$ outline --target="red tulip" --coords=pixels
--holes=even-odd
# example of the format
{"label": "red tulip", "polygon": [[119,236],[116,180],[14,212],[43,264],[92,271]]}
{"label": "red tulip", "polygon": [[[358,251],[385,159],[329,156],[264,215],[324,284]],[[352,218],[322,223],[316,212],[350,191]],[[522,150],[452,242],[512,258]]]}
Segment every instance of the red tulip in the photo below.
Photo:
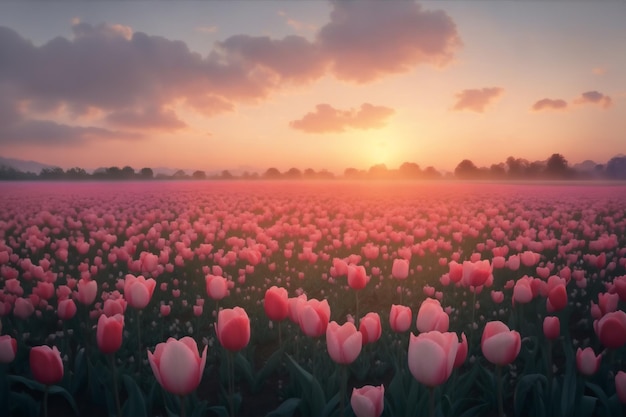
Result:
{"label": "red tulip", "polygon": [[353,388],[353,389],[350,401],[354,414],[358,417],[380,417],[384,408],[384,385],[376,386],[367,385],[360,388]]}
{"label": "red tulip", "polygon": [[492,321],[487,323],[484,329],[481,341],[481,349],[486,359],[490,362],[496,365],[506,365],[511,363],[515,360],[521,349],[521,341],[520,334],[516,331],[512,331],[503,323],[499,321]]}
{"label": "red tulip", "polygon": [[412,312],[410,307],[399,305],[392,305],[389,318],[390,325],[393,331],[401,333],[406,331],[410,328],[412,320]]}
{"label": "red tulip", "polygon": [[23,320],[27,319],[29,317],[33,314],[35,309],[32,302],[29,298],[24,298],[20,297],[15,300],[13,314],[17,317]]}
{"label": "red tulip", "polygon": [[186,395],[195,390],[201,381],[206,362],[207,345],[205,346],[201,358],[196,343],[191,337],[184,337],[179,340],[170,337],[166,342],[157,344],[153,355],[148,349],[148,359],[156,379],[165,390],[176,395]]}
{"label": "red tulip", "polygon": [[599,320],[594,321],[594,329],[599,338],[602,345],[608,348],[619,348],[625,344],[626,344],[626,313],[619,309],[618,311],[607,313]]}
{"label": "red tulip", "polygon": [[58,302],[57,313],[58,317],[62,320],[69,320],[74,317],[77,311],[77,307],[75,303],[72,299],[65,299]]}
{"label": "red tulip", "polygon": [[594,374],[598,371],[601,361],[603,355],[600,354],[596,356],[594,351],[590,346],[584,349],[578,348],[576,354],[576,362],[577,368],[582,375],[590,376]]}
{"label": "red tulip", "polygon": [[359,322],[359,331],[363,336],[362,341],[363,345],[376,342],[381,336],[382,332],[380,317],[378,314],[379,313],[371,312],[365,315]]}
{"label": "red tulip", "polygon": [[330,317],[330,307],[327,300],[320,301],[315,299],[311,299],[300,304],[298,312],[298,318],[300,327],[304,334],[310,337],[319,337],[325,334]]}
{"label": "red tulip", "polygon": [[97,282],[93,280],[88,280],[80,279],[77,284],[78,290],[77,294],[77,298],[80,303],[84,305],[89,305],[93,303],[96,297],[98,288],[97,287]]}
{"label": "red tulip", "polygon": [[364,289],[370,278],[366,274],[365,268],[362,266],[348,265],[348,275],[347,279],[349,287],[355,290],[359,290]]}
{"label": "red tulip", "polygon": [[544,317],[543,326],[543,331],[546,338],[550,340],[553,340],[558,338],[560,334],[560,321],[558,317],[554,316]]}
{"label": "red tulip", "polygon": [[404,280],[408,277],[409,269],[409,261],[405,259],[394,259],[392,266],[392,276],[396,279]]}
{"label": "red tulip", "polygon": [[13,361],[16,355],[17,351],[17,340],[8,335],[2,335],[0,338],[0,363],[9,363]]}
{"label": "red tulip", "polygon": [[549,292],[547,302],[548,307],[548,311],[556,312],[564,309],[567,305],[568,298],[566,289],[565,285],[561,284],[552,288]]}
{"label": "red tulip", "polygon": [[224,277],[215,275],[208,274],[210,275],[205,276],[206,290],[207,294],[211,299],[216,300],[220,300],[224,298],[228,295],[228,285],[227,281]]}
{"label": "red tulip", "polygon": [[504,293],[501,291],[493,291],[492,289],[491,293],[491,297],[493,302],[497,304],[499,304],[503,302],[504,300]]}
{"label": "red tulip", "polygon": [[116,314],[108,318],[104,313],[99,318],[97,326],[97,341],[98,347],[102,353],[107,354],[115,353],[121,347],[122,341],[124,322],[124,316],[120,314]]}
{"label": "red tulip", "polygon": [[435,330],[442,332],[447,332],[449,325],[449,317],[443,310],[439,301],[431,298],[428,298],[423,301],[417,314],[416,325],[419,332],[423,333]]}
{"label": "red tulip", "polygon": [[35,380],[45,385],[52,385],[61,381],[63,377],[64,371],[61,355],[56,346],[52,348],[46,345],[31,348],[29,358],[31,371]]}
{"label": "red tulip", "polygon": [[141,275],[137,277],[131,274],[125,276],[124,291],[124,296],[128,304],[133,308],[142,309],[146,307],[150,301],[157,283],[153,278],[146,279]]}
{"label": "red tulip", "polygon": [[458,368],[462,366],[465,362],[467,358],[468,352],[468,342],[465,334],[463,332],[459,343],[457,352],[454,364],[454,368]]}
{"label": "red tulip", "polygon": [[239,306],[232,309],[224,309],[219,311],[216,332],[221,345],[226,349],[233,352],[241,350],[249,343],[250,337],[250,320],[245,310]]}
{"label": "red tulip", "polygon": [[459,343],[458,337],[455,333],[449,332],[430,331],[430,332],[421,333],[417,336],[411,333],[408,351],[408,362],[409,368],[414,378],[423,384],[429,387],[433,387],[441,385],[448,379],[452,372],[456,357]]}
{"label": "red tulip", "polygon": [[162,317],[168,317],[171,312],[171,306],[169,305],[161,305],[160,308],[160,313]]}
{"label": "red tulip", "polygon": [[334,320],[328,324],[326,331],[327,349],[330,356],[337,364],[350,364],[357,358],[361,351],[362,345],[362,335],[351,322],[347,322],[340,327]]}
{"label": "red tulip", "polygon": [[281,321],[287,318],[289,312],[288,303],[288,294],[286,289],[281,287],[273,286],[267,290],[265,294],[264,305],[265,312],[269,319],[273,321]]}
{"label": "red tulip", "polygon": [[125,312],[127,304],[126,299],[121,298],[114,299],[110,298],[105,300],[103,310],[104,314],[108,317],[115,316],[113,315],[119,314],[123,315]]}

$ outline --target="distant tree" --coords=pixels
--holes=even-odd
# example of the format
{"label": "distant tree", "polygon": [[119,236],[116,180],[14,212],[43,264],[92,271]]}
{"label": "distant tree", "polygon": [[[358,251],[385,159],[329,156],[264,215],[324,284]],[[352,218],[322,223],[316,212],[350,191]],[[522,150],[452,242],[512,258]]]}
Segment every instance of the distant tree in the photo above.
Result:
{"label": "distant tree", "polygon": [[177,170],[172,176],[173,179],[186,179],[190,177],[184,172],[186,171],[183,170]]}
{"label": "distant tree", "polygon": [[147,167],[141,169],[139,174],[141,178],[147,179],[151,179],[154,177],[154,173],[152,169]]}
{"label": "distant tree", "polygon": [[463,179],[475,179],[479,177],[479,170],[476,166],[471,160],[465,159],[458,164],[454,171],[455,177]]}
{"label": "distant tree", "polygon": [[541,177],[541,174],[544,172],[545,168],[545,164],[539,161],[534,161],[527,166],[524,172],[524,177],[529,178],[535,179]]}
{"label": "distant tree", "polygon": [[0,164],[0,180],[33,180],[38,178],[37,174],[30,172],[23,172],[11,166]]}
{"label": "distant tree", "polygon": [[206,175],[205,171],[199,170],[197,170],[192,173],[192,178],[198,180],[202,180],[206,179]]}
{"label": "distant tree", "polygon": [[372,166],[371,166],[368,171],[368,176],[371,178],[381,179],[388,178],[389,176],[389,171],[386,165],[384,164],[377,164]]}
{"label": "distant tree", "polygon": [[303,174],[304,178],[311,179],[316,178],[317,175],[315,171],[311,168],[308,168],[304,170]]}
{"label": "distant tree", "polygon": [[[232,174],[227,170],[223,170],[220,175],[221,180],[222,179],[229,180],[234,178]],[[246,172],[243,174],[248,174],[248,175],[250,174]]]}
{"label": "distant tree", "polygon": [[526,174],[526,170],[528,166],[528,161],[510,156],[507,158],[506,163],[508,169],[507,173],[510,178],[522,178]]}
{"label": "distant tree", "polygon": [[565,178],[571,175],[570,169],[567,161],[562,154],[554,153],[548,158],[545,171],[547,176],[553,178]]}
{"label": "distant tree", "polygon": [[264,178],[269,179],[278,179],[282,177],[282,175],[278,169],[273,167],[270,168],[269,167],[263,175]]}
{"label": "distant tree", "polygon": [[105,173],[106,177],[110,178],[111,179],[120,179],[122,176],[122,171],[119,167],[115,166],[114,166],[107,168]]}
{"label": "distant tree", "polygon": [[70,179],[85,179],[89,177],[89,174],[82,168],[76,167],[75,167],[68,169],[66,172],[66,176]]}
{"label": "distant tree", "polygon": [[299,169],[294,167],[295,168],[291,168],[286,172],[284,173],[284,177],[291,179],[299,179],[302,177],[302,173]]}
{"label": "distant tree", "polygon": [[121,177],[125,179],[131,179],[135,177],[135,171],[132,167],[128,166],[124,166],[121,171]]}
{"label": "distant tree", "polygon": [[354,168],[346,168],[344,172],[344,176],[345,178],[354,179],[361,177],[361,173],[358,169]]}
{"label": "distant tree", "polygon": [[43,168],[40,173],[40,177],[44,179],[62,179],[65,177],[65,173],[63,169],[59,167],[56,167],[52,168]]}
{"label": "distant tree", "polygon": [[615,179],[626,179],[626,156],[621,156],[619,157],[615,157],[610,159],[607,164],[605,171],[608,178]]}
{"label": "distant tree", "polygon": [[429,166],[424,169],[423,174],[424,178],[432,179],[436,179],[441,177],[443,175],[432,166]]}
{"label": "distant tree", "polygon": [[502,179],[506,177],[506,166],[503,162],[498,164],[492,164],[489,169],[489,177],[493,178],[494,179]]}
{"label": "distant tree", "polygon": [[413,178],[411,179],[419,178],[422,174],[421,170],[418,164],[411,162],[404,162],[398,169],[399,176],[402,178]]}
{"label": "distant tree", "polygon": [[334,179],[335,177],[335,175],[331,172],[330,172],[325,169],[323,169],[317,173],[317,177],[320,179],[328,180],[330,179]]}

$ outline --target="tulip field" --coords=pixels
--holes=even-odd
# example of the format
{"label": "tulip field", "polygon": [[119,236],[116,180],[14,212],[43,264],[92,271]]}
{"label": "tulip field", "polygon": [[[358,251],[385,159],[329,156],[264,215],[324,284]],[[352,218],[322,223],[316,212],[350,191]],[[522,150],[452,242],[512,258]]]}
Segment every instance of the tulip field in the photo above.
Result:
{"label": "tulip field", "polygon": [[151,182],[2,182],[0,186],[0,416],[312,416],[316,417],[441,416],[626,416],[626,184],[432,182],[350,181],[157,181]]}

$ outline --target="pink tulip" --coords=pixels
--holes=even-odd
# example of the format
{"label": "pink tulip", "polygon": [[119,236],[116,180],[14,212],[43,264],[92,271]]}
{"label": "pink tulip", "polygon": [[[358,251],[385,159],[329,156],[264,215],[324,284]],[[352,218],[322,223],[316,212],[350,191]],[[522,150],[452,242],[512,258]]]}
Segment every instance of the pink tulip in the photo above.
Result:
{"label": "pink tulip", "polygon": [[6,364],[12,362],[15,358],[17,351],[17,340],[8,335],[2,335],[0,338],[0,363]]}
{"label": "pink tulip", "polygon": [[206,362],[207,345],[205,346],[201,358],[195,340],[190,337],[184,337],[179,340],[170,337],[166,342],[157,344],[153,355],[148,349],[148,359],[156,379],[165,390],[176,395],[186,395],[195,390],[201,381]]}
{"label": "pink tulip", "polygon": [[161,305],[160,308],[160,313],[162,317],[168,317],[171,312],[171,306],[169,305]]}
{"label": "pink tulip", "polygon": [[462,283],[466,286],[478,287],[486,284],[489,277],[492,273],[492,268],[488,260],[481,260],[483,261],[471,262],[467,261],[463,262],[463,270]]}
{"label": "pink tulip", "polygon": [[289,312],[288,303],[288,294],[286,289],[281,287],[273,286],[267,290],[265,294],[264,305],[265,312],[269,319],[273,321],[281,321],[287,318]]}
{"label": "pink tulip", "polygon": [[413,376],[421,383],[429,387],[434,387],[443,384],[450,376],[454,365],[459,344],[457,335],[451,332],[447,332],[431,331],[432,332],[421,333],[417,336],[411,333],[408,351],[408,360],[409,368]]}
{"label": "pink tulip", "polygon": [[57,308],[57,313],[58,317],[62,320],[69,320],[74,317],[77,311],[77,307],[75,303],[72,299],[64,299],[60,301],[59,300]]}
{"label": "pink tulip", "polygon": [[224,309],[219,311],[216,331],[220,344],[226,349],[232,352],[236,352],[244,348],[249,343],[250,337],[250,320],[245,310],[240,307],[235,307],[231,309]]}
{"label": "pink tulip", "polygon": [[27,298],[22,298],[20,297],[15,300],[13,314],[17,317],[23,320],[27,319],[29,317],[33,314],[35,309],[31,299]]}
{"label": "pink tulip", "polygon": [[104,313],[99,318],[97,326],[97,331],[96,335],[98,347],[101,352],[105,354],[111,354],[117,352],[121,346],[123,337],[124,317],[122,314],[116,314],[108,318]]}
{"label": "pink tulip", "polygon": [[301,305],[307,301],[307,297],[306,294],[302,294],[296,297],[292,297],[288,299],[288,311],[289,319],[295,324],[299,324],[299,320],[298,313]]}
{"label": "pink tulip", "polygon": [[56,346],[52,348],[46,345],[32,347],[29,355],[29,359],[31,371],[35,380],[45,385],[53,385],[61,381],[63,377],[64,371],[61,355]]}
{"label": "pink tulip", "polygon": [[615,382],[616,392],[619,399],[622,404],[626,404],[626,373],[623,371],[618,371],[615,377]]}
{"label": "pink tulip", "polygon": [[81,304],[85,305],[89,305],[93,303],[96,297],[97,293],[97,282],[93,280],[89,280],[79,279],[77,285],[78,290],[77,295],[77,299]]}
{"label": "pink tulip", "polygon": [[226,279],[221,276],[208,274],[205,278],[206,288],[207,295],[214,300],[220,300],[224,298],[228,295],[228,284]]}
{"label": "pink tulip", "polygon": [[501,291],[494,291],[492,290],[491,292],[491,296],[492,300],[495,304],[499,304],[503,302],[504,300],[504,293]]}
{"label": "pink tulip", "polygon": [[358,417],[380,417],[384,408],[384,385],[376,386],[367,385],[360,388],[353,388],[353,389],[350,401],[354,414]]}
{"label": "pink tulip", "polygon": [[108,298],[110,299],[105,300],[103,310],[104,314],[108,317],[115,316],[113,315],[119,314],[123,315],[125,312],[127,304],[126,300],[122,298],[114,299]]}
{"label": "pink tulip", "polygon": [[366,274],[365,268],[362,266],[349,265],[348,270],[348,275],[347,279],[349,287],[355,290],[359,290],[364,289],[370,278]]}
{"label": "pink tulip", "polygon": [[560,335],[560,321],[558,317],[554,316],[544,317],[543,326],[543,331],[546,338],[550,340],[556,340]]}
{"label": "pink tulip", "polygon": [[595,374],[598,370],[601,362],[602,356],[601,354],[596,356],[594,351],[590,346],[584,349],[578,348],[576,354],[576,362],[577,368],[581,374],[588,376]]}
{"label": "pink tulip", "polygon": [[300,327],[304,334],[310,337],[319,337],[325,334],[330,317],[330,307],[327,300],[320,301],[315,299],[305,301],[299,306],[298,317]]}
{"label": "pink tulip", "polygon": [[389,318],[389,322],[392,329],[395,332],[401,333],[406,331],[410,328],[412,320],[412,312],[410,307],[399,305],[394,304],[391,308]]}
{"label": "pink tulip", "polygon": [[125,276],[124,292],[124,296],[128,304],[132,307],[138,309],[142,309],[147,306],[151,299],[157,282],[152,278],[146,279],[141,275],[137,277],[131,274]]}
{"label": "pink tulip", "polygon": [[419,332],[423,333],[435,330],[441,332],[447,332],[449,325],[449,317],[443,310],[439,301],[431,298],[427,298],[422,303],[417,315],[416,325]]}
{"label": "pink tulip", "polygon": [[362,341],[363,345],[376,342],[381,337],[382,331],[380,316],[374,312],[370,312],[365,315],[359,322],[359,331],[363,336]]}
{"label": "pink tulip", "polygon": [[392,274],[393,278],[403,280],[408,277],[409,269],[409,261],[405,259],[394,259],[392,266]]}
{"label": "pink tulip", "polygon": [[353,323],[347,322],[340,327],[334,320],[327,325],[326,331],[327,349],[332,360],[339,364],[350,364],[357,358],[361,351],[362,345],[362,334],[358,332]]}
{"label": "pink tulip", "polygon": [[457,352],[454,364],[454,368],[458,368],[462,366],[465,362],[467,358],[468,352],[468,342],[464,332],[462,333],[461,340],[459,343]]}
{"label": "pink tulip", "polygon": [[513,294],[513,298],[516,303],[525,304],[531,302],[534,296],[531,286],[531,280],[527,277],[522,277],[517,280],[514,287]]}
{"label": "pink tulip", "polygon": [[525,266],[530,267],[535,265],[539,262],[540,258],[540,255],[531,251],[525,251],[519,255],[520,257],[521,263]]}
{"label": "pink tulip", "polygon": [[511,363],[515,360],[521,349],[521,341],[520,334],[516,331],[512,331],[503,323],[499,321],[492,321],[487,323],[484,329],[481,341],[481,349],[486,359],[490,362],[496,365],[506,365]]}
{"label": "pink tulip", "polygon": [[567,293],[565,285],[561,284],[556,286],[549,291],[548,298],[549,309],[554,312],[563,310],[567,305],[568,298],[567,297]]}
{"label": "pink tulip", "polygon": [[626,313],[619,309],[618,311],[607,313],[599,320],[594,321],[594,329],[603,346],[610,348],[619,348],[626,344]]}

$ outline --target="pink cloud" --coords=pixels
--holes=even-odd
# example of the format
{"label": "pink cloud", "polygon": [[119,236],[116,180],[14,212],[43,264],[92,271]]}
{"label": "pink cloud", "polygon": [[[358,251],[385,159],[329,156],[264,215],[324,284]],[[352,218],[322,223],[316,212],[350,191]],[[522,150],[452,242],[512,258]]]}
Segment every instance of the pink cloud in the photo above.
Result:
{"label": "pink cloud", "polygon": [[601,93],[597,91],[588,91],[583,93],[578,97],[574,101],[575,104],[594,104],[606,109],[612,106],[612,99],[608,96]]}
{"label": "pink cloud", "polygon": [[172,131],[184,128],[186,124],[180,120],[172,110],[155,107],[147,107],[140,110],[115,111],[107,115],[106,121],[114,125],[130,129]]}
{"label": "pink cloud", "polygon": [[309,133],[340,133],[350,128],[364,130],[384,127],[386,119],[390,117],[395,111],[391,108],[364,103],[359,109],[341,110],[335,108],[327,104],[318,104],[314,112],[309,112],[300,119],[296,120],[290,122],[290,127]]}
{"label": "pink cloud", "polygon": [[466,89],[455,95],[458,100],[452,109],[457,111],[466,110],[482,113],[488,105],[503,94],[504,89],[499,87],[490,87],[492,88],[472,89]]}
{"label": "pink cloud", "polygon": [[534,111],[539,111],[551,109],[560,110],[567,108],[567,102],[561,99],[553,99],[546,98],[539,100],[533,104],[532,109]]}

